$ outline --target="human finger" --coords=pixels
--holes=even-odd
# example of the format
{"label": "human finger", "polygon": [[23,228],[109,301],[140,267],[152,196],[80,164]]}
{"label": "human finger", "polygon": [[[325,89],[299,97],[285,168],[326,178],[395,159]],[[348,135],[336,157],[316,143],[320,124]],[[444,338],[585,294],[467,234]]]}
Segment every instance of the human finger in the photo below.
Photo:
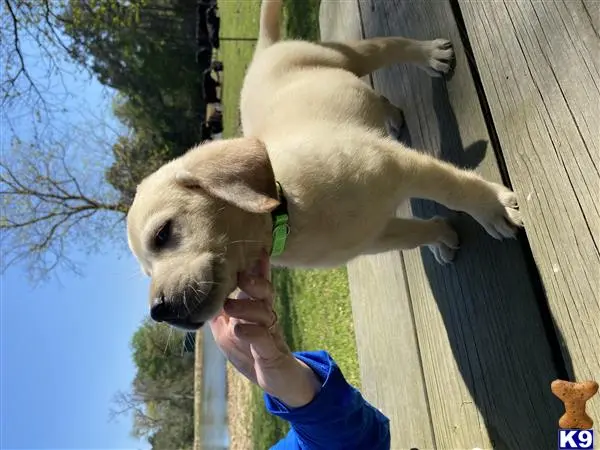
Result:
{"label": "human finger", "polygon": [[239,288],[252,298],[265,301],[267,305],[271,305],[273,302],[273,294],[274,296],[273,288],[270,282],[263,278],[252,276],[246,273],[240,273],[238,279],[238,284]]}
{"label": "human finger", "polygon": [[220,314],[208,321],[208,324],[210,328],[217,346],[223,350],[229,345],[231,345],[230,341],[233,334],[233,325],[238,321],[223,310]]}
{"label": "human finger", "polygon": [[229,316],[249,322],[268,327],[274,324],[277,318],[273,310],[262,301],[253,299],[240,301],[241,300],[227,299],[224,305],[224,310]]}
{"label": "human finger", "polygon": [[250,268],[244,271],[248,275],[269,280],[270,280],[270,268],[271,270],[269,255],[265,249],[262,249],[260,254],[258,258]]}
{"label": "human finger", "polygon": [[228,326],[230,319],[230,317],[223,309],[219,314],[208,321],[208,323],[215,338],[217,334],[221,334]]}
{"label": "human finger", "polygon": [[260,257],[258,261],[258,276],[266,280],[270,281],[271,269],[269,254],[263,249],[261,253]]}
{"label": "human finger", "polygon": [[234,328],[234,334],[240,339],[251,345],[256,353],[260,358],[268,361],[272,361],[284,355],[275,338],[266,327],[253,324],[237,324]]}

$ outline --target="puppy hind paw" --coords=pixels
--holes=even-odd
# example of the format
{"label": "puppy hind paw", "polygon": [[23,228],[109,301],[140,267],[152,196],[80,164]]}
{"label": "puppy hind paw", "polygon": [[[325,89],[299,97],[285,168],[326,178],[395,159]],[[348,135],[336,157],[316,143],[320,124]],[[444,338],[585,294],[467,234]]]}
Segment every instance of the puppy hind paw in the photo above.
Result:
{"label": "puppy hind paw", "polygon": [[400,119],[390,120],[387,121],[386,126],[389,135],[393,138],[397,140],[401,141],[405,133],[406,129],[406,123],[403,114]]}
{"label": "puppy hind paw", "polygon": [[456,232],[448,223],[445,219],[436,216],[432,220],[440,224],[440,233],[438,239],[435,243],[427,245],[428,247],[439,264],[445,265],[451,263],[454,259],[457,251],[460,247],[459,238]]}
{"label": "puppy hind paw", "polygon": [[457,250],[447,246],[442,243],[438,243],[436,244],[428,245],[429,248],[437,262],[442,265],[446,265],[452,263],[455,257]]}

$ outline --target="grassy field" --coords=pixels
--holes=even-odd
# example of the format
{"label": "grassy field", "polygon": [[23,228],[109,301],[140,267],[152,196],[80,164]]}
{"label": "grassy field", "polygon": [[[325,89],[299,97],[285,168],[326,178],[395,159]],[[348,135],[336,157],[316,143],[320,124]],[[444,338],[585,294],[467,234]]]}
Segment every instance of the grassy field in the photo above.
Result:
{"label": "grassy field", "polygon": [[[239,116],[238,112],[239,94],[246,69],[251,59],[259,24],[259,18],[260,0],[219,0],[219,7],[221,18],[221,46],[218,56],[224,63],[225,69],[223,73],[224,82],[222,100],[224,107],[224,136],[235,136],[238,132]],[[314,40],[318,39],[318,10],[319,0],[293,0],[284,2],[284,9],[285,33],[288,37]]]}
{"label": "grassy field", "polygon": [[[342,269],[330,270],[301,270],[274,269],[273,274],[273,281],[277,294],[276,305],[286,339],[292,350],[307,350],[324,349],[330,352],[339,365],[349,382],[360,388],[359,374],[351,309],[349,296],[346,271]],[[252,396],[252,430],[253,448],[260,449],[267,448],[283,436],[289,430],[286,423],[266,413],[261,390],[255,387]]]}
{"label": "grassy field", "polygon": [[[324,349],[330,352],[337,361],[348,380],[360,387],[359,373],[347,279],[346,269],[324,270],[297,270],[277,269],[272,272],[277,295],[276,305],[287,340],[292,350],[305,350]],[[222,20],[221,33],[222,41],[219,57],[224,63],[222,100],[224,113],[224,137],[230,137],[239,134],[239,96],[244,74],[252,56],[254,44],[252,40],[257,35],[260,0],[220,0],[219,5]],[[249,404],[238,406],[250,409],[252,428],[252,448],[267,449],[287,432],[286,423],[266,414],[261,391],[257,388],[252,391]],[[318,39],[318,0],[288,0],[284,3],[285,33],[290,38]]]}

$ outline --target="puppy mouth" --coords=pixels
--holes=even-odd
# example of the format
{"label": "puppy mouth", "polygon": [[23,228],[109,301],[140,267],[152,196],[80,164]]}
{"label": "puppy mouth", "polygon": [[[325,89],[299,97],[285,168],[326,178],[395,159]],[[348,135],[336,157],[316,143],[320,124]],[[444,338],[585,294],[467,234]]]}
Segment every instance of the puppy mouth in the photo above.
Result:
{"label": "puppy mouth", "polygon": [[196,331],[203,327],[205,323],[204,321],[194,322],[188,319],[175,319],[168,322],[168,323],[175,328],[179,329],[183,331]]}
{"label": "puppy mouth", "polygon": [[185,331],[195,331],[201,328],[207,321],[216,316],[223,306],[226,296],[225,289],[226,279],[221,261],[214,261],[210,277],[189,278],[187,282],[176,291],[168,293],[159,299],[155,300],[151,308],[151,316],[154,321],[163,322],[178,329]]}
{"label": "puppy mouth", "polygon": [[168,310],[158,321],[164,322],[176,328],[186,331],[195,331],[199,329],[220,311],[225,300],[225,296],[221,294],[220,283],[212,281],[209,289],[199,289],[200,283],[194,281],[189,284],[177,295],[172,297],[169,305],[164,307]]}
{"label": "puppy mouth", "polygon": [[219,289],[215,289],[214,283],[210,289],[205,289],[201,291],[196,287],[192,285],[188,286],[178,300],[180,312],[178,316],[166,321],[173,326],[188,331],[194,331],[200,329],[208,319],[214,315],[213,310],[216,309],[215,303],[221,304],[224,302],[217,298]]}

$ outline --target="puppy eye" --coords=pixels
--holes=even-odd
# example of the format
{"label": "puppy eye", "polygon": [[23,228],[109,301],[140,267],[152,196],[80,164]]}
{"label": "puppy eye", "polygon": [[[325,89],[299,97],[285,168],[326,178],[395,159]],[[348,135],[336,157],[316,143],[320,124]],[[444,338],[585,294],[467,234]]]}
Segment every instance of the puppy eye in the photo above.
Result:
{"label": "puppy eye", "polygon": [[163,224],[154,237],[153,245],[157,249],[161,249],[165,247],[171,236],[172,228],[172,222],[173,221],[169,220]]}

